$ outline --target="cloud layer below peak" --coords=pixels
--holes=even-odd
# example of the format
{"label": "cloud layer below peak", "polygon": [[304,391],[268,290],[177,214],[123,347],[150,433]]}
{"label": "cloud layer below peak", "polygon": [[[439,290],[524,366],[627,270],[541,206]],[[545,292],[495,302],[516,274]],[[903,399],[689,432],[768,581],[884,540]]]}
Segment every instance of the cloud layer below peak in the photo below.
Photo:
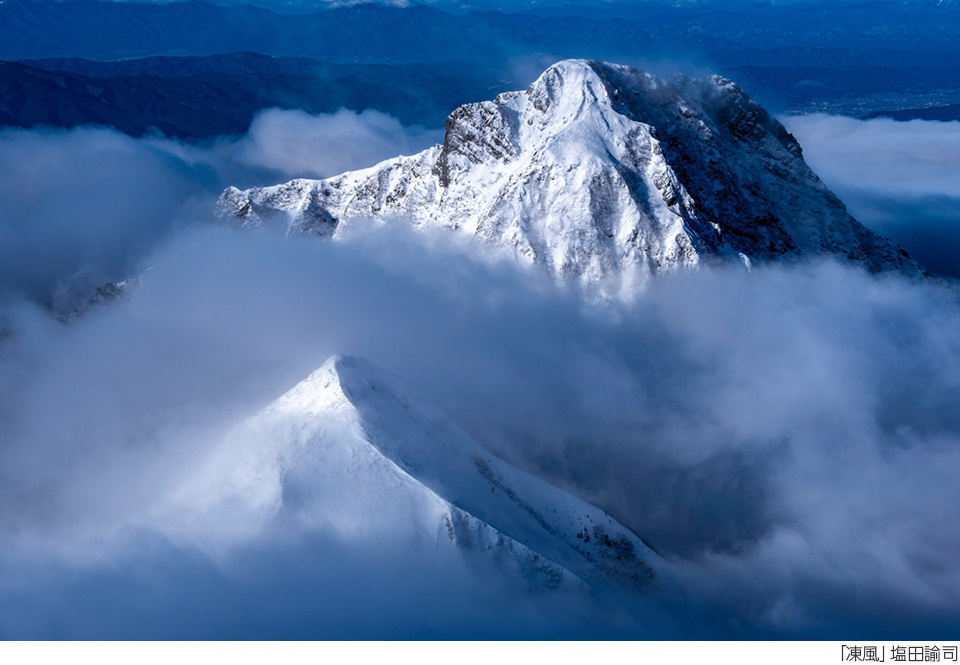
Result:
{"label": "cloud layer below peak", "polygon": [[[240,142],[200,149],[158,139],[132,140],[104,130],[0,133],[0,173],[8,174],[0,231],[24,268],[3,273],[0,331],[0,626],[1,637],[539,637],[758,636],[923,635],[960,626],[960,542],[951,526],[960,516],[956,475],[960,470],[960,305],[954,292],[942,286],[874,276],[829,262],[668,276],[616,309],[593,309],[568,293],[535,284],[521,267],[475,261],[460,248],[392,224],[336,244],[237,232],[208,225],[210,206],[223,184],[266,184],[289,177],[269,144],[316,127],[315,143],[340,151],[328,134],[349,126],[370,140],[347,169],[436,141],[422,130],[397,130],[389,118],[341,115],[317,119],[278,113]],[[660,608],[620,598],[561,595],[513,587],[496,570],[466,559],[430,560],[416,543],[372,537],[349,542],[280,516],[263,534],[216,556],[155,516],[173,487],[235,425],[289,389],[336,352],[362,356],[399,375],[497,454],[609,511],[677,566],[699,604]],[[905,140],[898,127],[815,117],[791,126],[827,182],[845,175],[817,164],[855,163],[890,135],[889,151]],[[143,284],[125,299],[90,310],[66,326],[51,312],[52,294],[81,289],[80,270],[113,278],[145,274]],[[845,136],[861,139],[830,162],[828,147]],[[929,195],[933,174],[895,196]],[[938,193],[954,196],[944,176]]]}

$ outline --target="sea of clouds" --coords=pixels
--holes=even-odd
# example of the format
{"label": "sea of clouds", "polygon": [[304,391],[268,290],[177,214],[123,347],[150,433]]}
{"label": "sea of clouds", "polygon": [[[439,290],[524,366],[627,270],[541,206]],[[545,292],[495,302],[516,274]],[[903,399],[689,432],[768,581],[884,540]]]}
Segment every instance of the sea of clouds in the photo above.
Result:
{"label": "sea of clouds", "polygon": [[[328,175],[431,146],[439,137],[375,113],[318,116],[271,110],[241,139],[198,148],[159,138],[133,139],[103,129],[0,131],[0,421],[0,637],[279,638],[514,637],[923,636],[960,626],[960,489],[960,337],[960,301],[949,285],[867,274],[829,261],[673,275],[657,280],[628,303],[600,307],[545,284],[511,263],[477,260],[464,248],[392,223],[336,244],[211,226],[212,205],[225,185],[272,184],[292,177]],[[438,559],[407,540],[377,535],[349,540],[279,518],[259,535],[216,555],[155,518],[157,506],[230,429],[275,399],[336,353],[362,356],[396,374],[503,458],[606,509],[674,564],[690,593],[690,605],[661,608],[623,598],[521,589],[479,560]],[[896,123],[817,117],[789,120],[812,165],[866,223],[893,236],[924,228],[911,252],[921,260],[952,238],[941,202],[955,199],[959,163],[947,153],[903,152],[923,142],[932,149],[956,141],[957,123]],[[127,297],[75,316],[98,283],[141,275],[144,280]],[[895,201],[896,215],[870,219],[871,204]],[[960,271],[956,253],[941,252],[940,273]]]}

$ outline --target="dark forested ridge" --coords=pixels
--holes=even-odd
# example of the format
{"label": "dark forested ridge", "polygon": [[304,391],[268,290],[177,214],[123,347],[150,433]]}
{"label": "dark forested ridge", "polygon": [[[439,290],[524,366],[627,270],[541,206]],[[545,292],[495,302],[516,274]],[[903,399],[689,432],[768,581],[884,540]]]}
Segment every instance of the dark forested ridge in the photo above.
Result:
{"label": "dark forested ridge", "polygon": [[250,53],[208,58],[161,58],[103,63],[76,60],[40,62],[45,68],[18,63],[0,63],[0,126],[31,127],[39,126],[72,127],[91,124],[110,126],[135,137],[151,131],[188,140],[244,133],[257,111],[273,107],[304,110],[310,113],[332,112],[344,107],[353,110],[375,109],[399,118],[404,124],[440,127],[451,110],[463,103],[517,86],[513,80],[497,78],[497,73],[448,63],[414,66],[332,64],[306,59],[279,59]]}

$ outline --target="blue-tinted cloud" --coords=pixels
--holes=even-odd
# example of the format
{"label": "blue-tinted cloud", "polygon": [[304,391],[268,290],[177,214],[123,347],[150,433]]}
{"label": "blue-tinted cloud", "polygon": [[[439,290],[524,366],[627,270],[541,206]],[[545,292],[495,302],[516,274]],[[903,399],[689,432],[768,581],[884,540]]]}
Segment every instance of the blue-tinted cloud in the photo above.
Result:
{"label": "blue-tinted cloud", "polygon": [[[839,636],[845,630],[902,637],[960,625],[960,543],[950,526],[960,518],[955,476],[960,470],[960,342],[960,306],[954,293],[940,286],[871,275],[829,263],[678,275],[653,282],[635,301],[613,311],[588,307],[573,295],[539,285],[513,264],[478,262],[438,238],[416,235],[398,224],[334,244],[209,228],[206,213],[190,217],[189,195],[174,207],[184,222],[159,227],[136,261],[122,244],[114,252],[146,278],[127,299],[93,310],[66,326],[33,300],[9,298],[0,310],[0,637],[341,637],[464,636],[636,636]],[[641,535],[679,568],[697,601],[680,608],[533,591],[480,562],[432,559],[408,541],[375,539],[351,542],[280,519],[263,534],[215,556],[156,518],[156,507],[227,430],[296,384],[335,352],[364,356],[399,375],[499,455],[601,506]],[[202,150],[84,132],[19,137],[79,164],[100,151],[131,155],[128,172],[158,149],[154,178],[161,185],[185,174],[203,195],[231,169],[249,179],[270,177],[228,159],[234,144]],[[84,170],[61,168],[58,183],[66,191],[83,193]],[[155,197],[128,200],[132,221],[151,218]]]}

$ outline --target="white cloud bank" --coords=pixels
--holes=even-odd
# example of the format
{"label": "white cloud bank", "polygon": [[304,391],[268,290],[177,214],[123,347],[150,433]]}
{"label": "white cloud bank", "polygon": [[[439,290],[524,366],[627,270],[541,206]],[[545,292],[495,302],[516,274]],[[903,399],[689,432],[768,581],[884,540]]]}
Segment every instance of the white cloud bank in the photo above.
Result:
{"label": "white cloud bank", "polygon": [[370,109],[359,113],[343,109],[335,113],[315,116],[299,111],[272,109],[260,114],[254,119],[247,136],[236,144],[235,159],[241,163],[272,168],[290,177],[305,177],[322,178],[371,166],[385,159],[417,153],[432,145],[443,141],[443,131],[404,127],[394,117]]}
{"label": "white cloud bank", "polygon": [[100,127],[50,131],[0,130],[0,283],[0,297],[21,292],[65,310],[78,306],[98,285],[130,275],[137,261],[172,233],[192,224],[207,222],[218,194],[228,185],[270,184],[296,177],[320,177],[369,166],[398,155],[416,153],[443,139],[442,132],[404,127],[396,119],[373,110],[356,113],[347,110],[314,116],[305,113],[272,109],[257,116],[247,136],[235,142],[220,142],[207,150],[157,138],[135,139]]}

